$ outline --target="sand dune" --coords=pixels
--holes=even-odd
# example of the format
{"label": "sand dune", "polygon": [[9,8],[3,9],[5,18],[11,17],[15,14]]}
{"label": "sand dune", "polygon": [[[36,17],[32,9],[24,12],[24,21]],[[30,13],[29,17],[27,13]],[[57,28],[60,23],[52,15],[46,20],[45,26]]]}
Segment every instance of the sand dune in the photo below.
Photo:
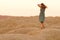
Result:
{"label": "sand dune", "polygon": [[0,40],[60,40],[60,17],[46,17],[45,22],[45,29],[41,30],[40,28],[40,24],[39,21],[38,16],[24,17],[15,17],[5,16],[7,17],[3,16],[5,17],[1,16],[0,19]]}

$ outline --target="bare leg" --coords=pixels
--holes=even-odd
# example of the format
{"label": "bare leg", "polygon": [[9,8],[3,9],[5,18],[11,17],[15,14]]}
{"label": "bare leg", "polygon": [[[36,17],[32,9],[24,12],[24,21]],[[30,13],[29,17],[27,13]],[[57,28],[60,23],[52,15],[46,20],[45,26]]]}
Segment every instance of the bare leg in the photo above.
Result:
{"label": "bare leg", "polygon": [[41,23],[41,29],[45,28],[44,25],[44,23]]}

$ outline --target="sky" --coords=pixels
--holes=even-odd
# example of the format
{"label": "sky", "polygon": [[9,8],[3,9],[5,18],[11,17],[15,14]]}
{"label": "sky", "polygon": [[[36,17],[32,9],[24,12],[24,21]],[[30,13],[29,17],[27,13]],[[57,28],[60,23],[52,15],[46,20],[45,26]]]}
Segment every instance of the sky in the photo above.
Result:
{"label": "sky", "polygon": [[60,0],[0,0],[0,15],[4,15],[15,16],[35,16],[39,15],[40,11],[40,8],[36,5],[42,3],[43,3],[48,7],[45,12],[45,16],[60,16]]}

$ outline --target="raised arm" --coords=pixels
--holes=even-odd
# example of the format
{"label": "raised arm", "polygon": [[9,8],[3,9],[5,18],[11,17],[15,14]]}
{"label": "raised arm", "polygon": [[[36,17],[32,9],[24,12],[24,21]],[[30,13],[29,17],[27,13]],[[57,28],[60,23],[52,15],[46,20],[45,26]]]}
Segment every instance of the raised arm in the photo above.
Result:
{"label": "raised arm", "polygon": [[39,4],[36,5],[39,7],[41,7],[41,5]]}
{"label": "raised arm", "polygon": [[38,7],[43,8],[47,8],[47,6],[45,5],[38,4],[37,3]]}

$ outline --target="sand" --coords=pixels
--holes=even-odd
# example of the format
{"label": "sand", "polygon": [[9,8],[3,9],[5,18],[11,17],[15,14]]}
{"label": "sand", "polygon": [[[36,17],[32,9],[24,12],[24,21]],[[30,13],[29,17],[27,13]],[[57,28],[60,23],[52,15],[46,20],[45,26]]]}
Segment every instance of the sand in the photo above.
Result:
{"label": "sand", "polygon": [[[0,19],[0,40],[60,40],[60,17],[46,17],[45,21],[44,25],[45,23],[45,29],[42,29],[41,31],[40,27],[40,23],[38,17],[38,16],[24,17],[12,17],[8,16],[4,17],[6,16],[1,16]],[[2,17],[2,18],[1,19],[1,17]]]}

